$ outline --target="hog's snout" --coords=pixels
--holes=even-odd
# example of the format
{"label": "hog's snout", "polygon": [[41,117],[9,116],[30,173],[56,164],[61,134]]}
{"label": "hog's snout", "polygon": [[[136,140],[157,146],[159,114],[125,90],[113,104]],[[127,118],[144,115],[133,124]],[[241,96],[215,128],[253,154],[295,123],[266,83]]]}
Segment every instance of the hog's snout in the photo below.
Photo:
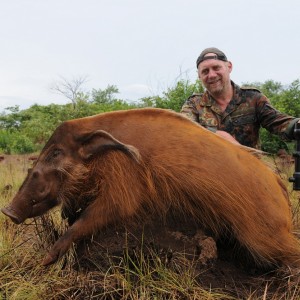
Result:
{"label": "hog's snout", "polygon": [[16,212],[10,207],[6,207],[1,209],[1,212],[10,218],[15,224],[19,224],[23,222],[24,220],[21,219],[20,216],[18,216]]}

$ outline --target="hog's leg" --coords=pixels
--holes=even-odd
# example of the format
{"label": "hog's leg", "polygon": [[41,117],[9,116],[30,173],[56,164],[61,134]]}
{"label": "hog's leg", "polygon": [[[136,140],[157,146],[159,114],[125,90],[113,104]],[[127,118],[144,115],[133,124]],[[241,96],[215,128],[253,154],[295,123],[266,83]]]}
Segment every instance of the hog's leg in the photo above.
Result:
{"label": "hog's leg", "polygon": [[[131,206],[130,208],[120,210],[116,202],[112,205],[112,201],[111,199],[108,201],[102,201],[101,200],[102,204],[100,204],[96,201],[90,205],[83,211],[81,215],[74,223],[65,233],[65,234],[58,239],[50,250],[48,254],[45,258],[42,264],[45,266],[55,263],[59,258],[65,254],[72,245],[72,243],[83,238],[83,237],[90,236],[98,230],[102,228],[106,225],[117,219],[120,220],[128,217],[134,213],[135,208]],[[121,214],[115,213],[121,211]],[[107,203],[106,205],[102,203]]]}

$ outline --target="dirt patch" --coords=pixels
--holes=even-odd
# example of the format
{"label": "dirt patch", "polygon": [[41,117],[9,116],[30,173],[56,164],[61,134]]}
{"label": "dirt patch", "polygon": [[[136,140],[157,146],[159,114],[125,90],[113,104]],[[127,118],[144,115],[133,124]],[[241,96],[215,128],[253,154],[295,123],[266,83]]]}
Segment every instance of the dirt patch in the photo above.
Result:
{"label": "dirt patch", "polygon": [[142,229],[107,228],[98,235],[94,237],[92,242],[83,242],[78,246],[77,253],[79,258],[76,268],[83,270],[94,271],[100,267],[103,272],[111,266],[112,259],[117,266],[124,259],[124,255],[128,256],[133,264],[137,264],[142,254],[148,262],[152,259],[154,264],[157,257],[167,267],[179,272],[188,267],[193,274],[200,286],[208,290],[215,290],[240,299],[248,299],[250,294],[254,299],[261,299],[267,290],[268,297],[263,299],[277,299],[276,295],[286,294],[291,287],[290,277],[286,277],[287,273],[279,274],[276,270],[258,268],[244,251],[232,251],[237,245],[216,241],[213,237],[191,225],[179,226],[155,225],[147,225]]}

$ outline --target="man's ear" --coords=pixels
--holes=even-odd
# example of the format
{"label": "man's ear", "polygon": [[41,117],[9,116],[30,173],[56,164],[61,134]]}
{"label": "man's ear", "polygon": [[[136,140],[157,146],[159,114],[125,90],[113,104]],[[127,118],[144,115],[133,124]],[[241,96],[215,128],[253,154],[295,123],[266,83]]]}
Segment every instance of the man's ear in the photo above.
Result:
{"label": "man's ear", "polygon": [[78,138],[78,141],[82,144],[79,150],[79,154],[80,154],[82,158],[87,159],[91,158],[95,155],[100,154],[107,151],[113,151],[118,150],[123,152],[128,155],[132,158],[138,163],[140,159],[140,154],[137,148],[131,145],[127,145],[121,142],[115,138],[107,132],[103,130],[98,130],[91,133],[86,134]]}
{"label": "man's ear", "polygon": [[233,68],[232,62],[228,61],[227,64],[227,66],[230,74],[232,72]]}

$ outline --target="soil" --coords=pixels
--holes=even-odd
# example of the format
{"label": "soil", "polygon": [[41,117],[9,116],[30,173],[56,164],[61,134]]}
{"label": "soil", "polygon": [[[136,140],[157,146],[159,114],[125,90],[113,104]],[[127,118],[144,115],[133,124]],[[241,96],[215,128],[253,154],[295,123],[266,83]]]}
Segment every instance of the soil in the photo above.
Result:
{"label": "soil", "polygon": [[[285,272],[281,273],[277,270],[258,268],[244,250],[234,251],[238,246],[232,243],[217,241],[211,236],[193,225],[180,223],[180,227],[176,225],[148,225],[141,229],[108,228],[95,237],[92,242],[82,242],[77,251],[79,261],[76,268],[92,271],[95,267],[95,260],[98,271],[100,265],[103,271],[109,269],[112,257],[119,266],[125,254],[130,257],[130,261],[139,260],[141,252],[148,262],[151,257],[154,264],[158,257],[167,267],[180,272],[191,265],[193,274],[202,288],[210,291],[214,290],[239,299],[249,299],[250,294],[252,299],[280,299],[276,295],[287,294],[292,287],[290,278]],[[267,288],[267,297],[265,294]]]}

